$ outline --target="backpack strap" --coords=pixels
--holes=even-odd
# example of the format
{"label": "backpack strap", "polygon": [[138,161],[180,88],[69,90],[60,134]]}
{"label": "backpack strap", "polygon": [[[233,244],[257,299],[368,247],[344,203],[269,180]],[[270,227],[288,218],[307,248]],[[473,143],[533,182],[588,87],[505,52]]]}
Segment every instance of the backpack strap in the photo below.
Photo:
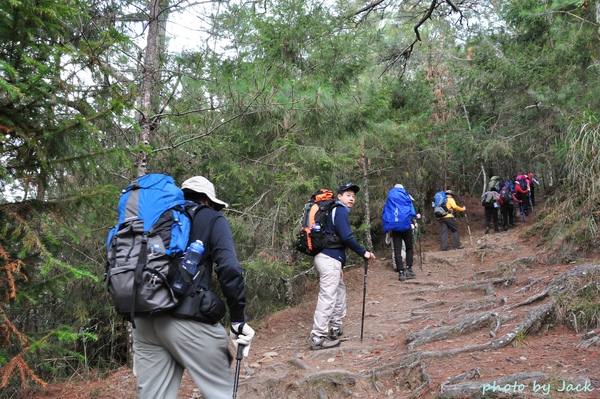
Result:
{"label": "backpack strap", "polygon": [[130,318],[133,328],[136,328],[134,319],[135,307],[137,295],[137,286],[142,282],[143,269],[147,262],[147,254],[148,232],[144,231],[143,235],[140,249],[140,253],[136,267],[134,275],[134,282],[133,299],[131,303]]}
{"label": "backpack strap", "polygon": [[[202,278],[206,269],[205,262],[206,264],[207,257],[210,252],[210,242],[204,242],[205,249],[196,271],[193,277],[187,273],[180,262],[178,266],[180,271],[186,280],[184,280],[189,286],[188,290],[184,293],[184,296],[193,295],[201,289],[209,290],[209,287],[202,287]],[[189,214],[191,218],[193,227],[193,221],[196,216],[202,209],[209,208],[207,205],[201,204],[192,208]],[[219,217],[218,216],[211,219],[208,229],[208,238],[212,233],[213,227],[216,221]]]}

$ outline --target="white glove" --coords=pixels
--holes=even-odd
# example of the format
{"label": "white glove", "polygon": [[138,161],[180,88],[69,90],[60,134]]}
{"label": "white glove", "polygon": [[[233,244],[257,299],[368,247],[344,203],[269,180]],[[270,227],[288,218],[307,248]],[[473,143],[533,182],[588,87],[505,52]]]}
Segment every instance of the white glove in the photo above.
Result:
{"label": "white glove", "polygon": [[230,338],[233,344],[236,351],[237,352],[238,345],[244,345],[243,354],[244,357],[248,357],[250,348],[251,342],[255,334],[255,332],[249,325],[244,322],[241,323],[231,324],[230,329]]}

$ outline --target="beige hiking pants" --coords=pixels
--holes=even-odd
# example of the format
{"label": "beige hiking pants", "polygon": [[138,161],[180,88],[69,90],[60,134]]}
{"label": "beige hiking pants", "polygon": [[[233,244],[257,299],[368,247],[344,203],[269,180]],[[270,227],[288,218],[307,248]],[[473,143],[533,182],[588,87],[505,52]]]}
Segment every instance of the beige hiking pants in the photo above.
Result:
{"label": "beige hiking pants", "polygon": [[343,280],[343,274],[341,262],[319,252],[315,257],[314,262],[319,278],[320,288],[314,317],[313,328],[311,332],[311,336],[323,337],[327,336],[330,327],[342,327],[342,320],[346,315],[346,287]]}

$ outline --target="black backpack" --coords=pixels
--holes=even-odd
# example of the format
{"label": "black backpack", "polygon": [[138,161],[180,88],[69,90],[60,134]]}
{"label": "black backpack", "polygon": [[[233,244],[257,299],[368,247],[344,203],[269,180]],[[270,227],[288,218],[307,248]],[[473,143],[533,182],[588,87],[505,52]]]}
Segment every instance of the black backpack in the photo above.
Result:
{"label": "black backpack", "polygon": [[489,191],[485,193],[484,194],[482,198],[482,205],[487,208],[491,208],[494,207],[494,203],[496,202],[496,197],[494,193],[495,192]]}
{"label": "black backpack", "polygon": [[312,195],[309,201],[305,204],[302,216],[300,230],[296,238],[295,249],[300,252],[312,256],[316,255],[326,248],[344,248],[339,236],[325,233],[329,215],[337,205],[332,191],[327,189],[320,189]]}

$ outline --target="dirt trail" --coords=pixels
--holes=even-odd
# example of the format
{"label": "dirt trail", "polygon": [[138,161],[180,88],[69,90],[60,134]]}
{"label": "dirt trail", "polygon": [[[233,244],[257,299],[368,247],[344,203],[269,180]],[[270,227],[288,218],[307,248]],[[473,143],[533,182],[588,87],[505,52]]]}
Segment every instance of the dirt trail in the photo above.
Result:
{"label": "dirt trail", "polygon": [[[567,264],[550,265],[547,261],[549,253],[536,245],[535,238],[523,239],[524,223],[505,232],[483,234],[482,216],[477,208],[470,216],[471,244],[465,219],[459,219],[464,250],[439,252],[439,228],[436,223],[428,225],[422,244],[423,262],[415,261],[416,279],[399,283],[388,254],[382,253],[368,269],[364,337],[360,340],[364,274],[361,264],[344,272],[349,298],[342,346],[330,350],[310,351],[308,341],[316,298],[308,303],[283,311],[254,326],[257,332],[249,358],[242,361],[238,398],[388,398],[505,397],[600,398],[600,347],[578,348],[583,331],[578,334],[553,322],[552,302],[564,283],[551,283],[554,278],[593,262],[584,260]],[[135,398],[134,380],[129,370],[123,369],[114,373],[108,380],[86,384],[75,384],[50,387],[37,397]],[[202,397],[185,376],[179,398],[197,398]],[[598,270],[598,264],[585,269],[588,274]]]}

